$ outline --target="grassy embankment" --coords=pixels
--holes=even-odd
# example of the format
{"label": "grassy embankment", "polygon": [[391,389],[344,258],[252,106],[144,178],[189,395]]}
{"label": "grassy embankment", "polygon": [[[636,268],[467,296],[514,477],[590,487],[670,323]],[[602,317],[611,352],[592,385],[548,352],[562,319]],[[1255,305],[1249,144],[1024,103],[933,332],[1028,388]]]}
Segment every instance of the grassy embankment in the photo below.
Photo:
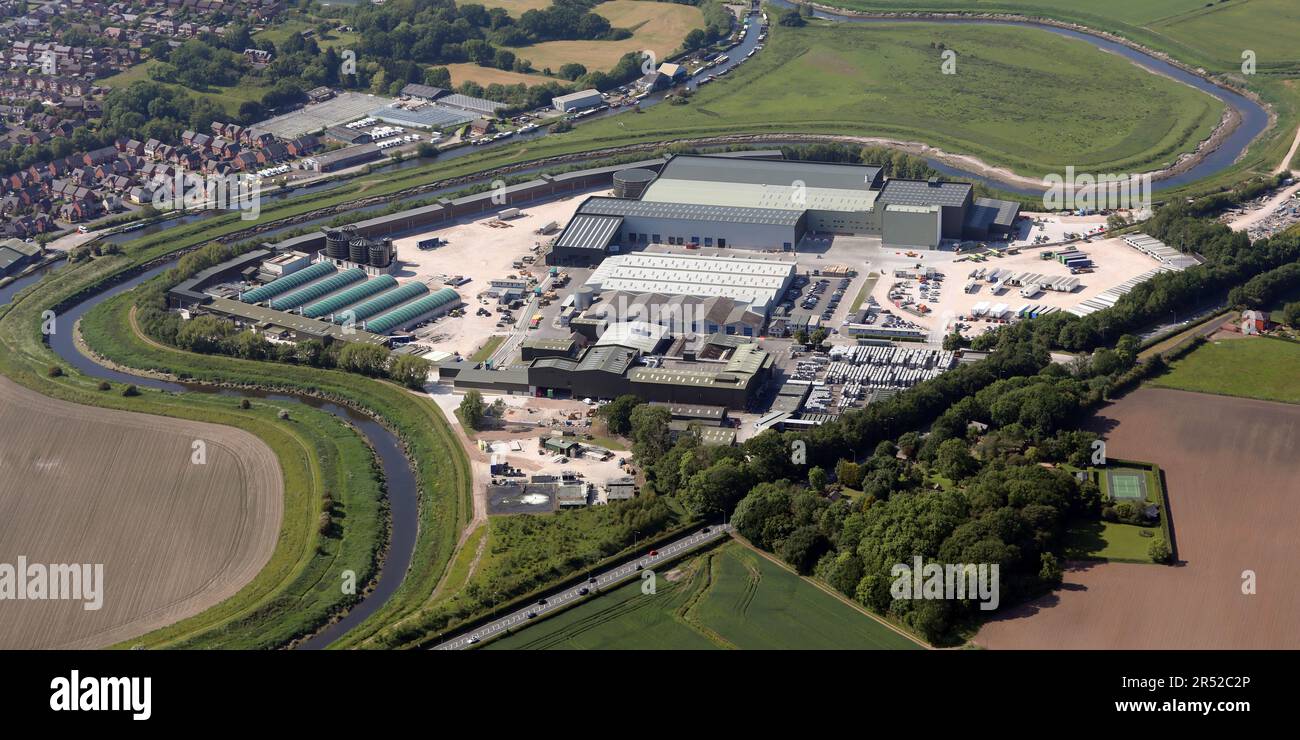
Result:
{"label": "grassy embankment", "polygon": [[372,380],[341,371],[292,366],[191,353],[172,348],[163,348],[144,342],[130,326],[130,294],[123,294],[92,311],[84,322],[83,333],[88,346],[119,364],[139,370],[182,375],[204,383],[234,383],[309,393],[352,405],[376,416],[400,437],[413,461],[420,492],[420,527],[413,564],[404,582],[383,609],[343,637],[336,645],[355,646],[365,638],[374,638],[385,645],[384,625],[426,605],[452,556],[458,535],[471,516],[469,465],[447,421],[432,401],[385,381]]}
{"label": "grassy embankment", "polygon": [[[240,409],[237,399],[207,394],[170,394],[141,389],[141,396],[123,397],[120,383],[105,391],[98,390],[98,381],[63,365],[43,341],[40,333],[41,315],[128,262],[124,257],[103,259],[59,271],[0,310],[0,373],[45,395],[76,403],[228,425],[250,432],[271,446],[284,474],[285,510],[278,544],[265,568],[234,597],[196,616],[128,642],[124,647],[273,648],[322,624],[345,599],[335,580],[343,569],[354,569],[362,583],[370,577],[382,536],[382,500],[373,454],[358,434],[326,413],[294,404],[289,421],[278,419],[279,405],[253,401],[249,410]],[[347,516],[335,520],[336,530],[327,537],[318,533],[323,497],[328,493]],[[52,365],[63,367],[63,376],[50,379],[47,370]],[[71,331],[73,327],[56,325],[56,331]]]}
{"label": "grassy embankment", "polygon": [[656,593],[644,594],[641,578],[585,602],[518,633],[490,643],[488,649],[915,649],[921,646],[773,562],[733,541],[656,574]]}

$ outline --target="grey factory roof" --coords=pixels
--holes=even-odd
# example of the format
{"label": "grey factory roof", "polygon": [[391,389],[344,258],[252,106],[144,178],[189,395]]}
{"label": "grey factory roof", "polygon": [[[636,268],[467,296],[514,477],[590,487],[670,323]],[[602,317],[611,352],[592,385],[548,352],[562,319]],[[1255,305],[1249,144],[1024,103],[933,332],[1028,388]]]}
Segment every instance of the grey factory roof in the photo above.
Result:
{"label": "grey factory roof", "polygon": [[498,110],[506,107],[506,104],[482,98],[457,93],[453,93],[437,99],[437,106],[449,106],[485,114],[494,114]]}
{"label": "grey factory roof", "polygon": [[561,357],[548,357],[532,360],[530,368],[554,368],[568,372],[596,371],[622,375],[630,368],[638,353],[635,349],[616,345],[592,346],[577,359]]}
{"label": "grey factory roof", "polygon": [[726,417],[727,413],[726,407],[709,405],[693,404],[679,404],[663,402],[651,402],[649,405],[668,409],[671,415],[675,417],[719,421]]}
{"label": "grey factory roof", "polygon": [[371,111],[369,115],[382,121],[397,125],[433,128],[439,128],[459,125],[476,119],[480,116],[475,112],[471,112],[458,108],[443,107],[436,102],[413,110],[390,105]]}
{"label": "grey factory roof", "polygon": [[260,324],[265,323],[291,330],[300,333],[319,337],[328,336],[338,340],[379,345],[388,342],[387,337],[365,331],[338,325],[290,313],[214,296],[208,306],[214,310]]}
{"label": "grey factory roof", "polygon": [[985,229],[994,224],[1006,228],[1012,227],[1019,212],[1019,204],[1013,201],[1000,200],[987,198],[976,198],[967,216],[966,222],[968,226]]}
{"label": "grey factory roof", "polygon": [[404,86],[401,90],[401,94],[409,96],[422,98],[428,100],[432,100],[446,94],[448,91],[442,88],[415,83],[411,83]]}
{"label": "grey factory roof", "polygon": [[580,249],[604,249],[617,233],[623,221],[622,216],[599,216],[578,214],[572,219],[556,241],[555,246],[560,247]]}
{"label": "grey factory roof", "polygon": [[678,155],[671,158],[661,171],[660,180],[688,180],[713,182],[720,181],[764,185],[787,185],[796,180],[802,181],[809,187],[861,190],[868,190],[881,171],[880,167],[867,165],[776,159],[750,159],[720,156]]}
{"label": "grey factory roof", "polygon": [[886,204],[913,205],[934,205],[956,207],[963,205],[972,188],[970,183],[938,181],[890,179],[880,193],[879,202]]}
{"label": "grey factory roof", "polygon": [[614,345],[636,349],[643,353],[652,353],[664,339],[668,332],[668,327],[641,321],[611,323],[599,338],[595,346],[605,346]]}
{"label": "grey factory roof", "polygon": [[751,207],[707,205],[692,203],[660,202],[593,196],[580,206],[578,213],[596,215],[624,216],[735,223],[745,223],[794,227],[802,215],[801,211]]}

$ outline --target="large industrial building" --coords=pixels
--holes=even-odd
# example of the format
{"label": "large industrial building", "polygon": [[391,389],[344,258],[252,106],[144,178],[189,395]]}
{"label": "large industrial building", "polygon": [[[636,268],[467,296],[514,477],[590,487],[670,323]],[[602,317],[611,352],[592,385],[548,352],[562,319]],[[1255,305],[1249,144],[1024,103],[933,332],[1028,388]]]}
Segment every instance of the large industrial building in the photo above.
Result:
{"label": "large industrial building", "polygon": [[660,350],[666,335],[646,326],[616,326],[609,329],[615,334],[577,353],[536,354],[522,365],[494,369],[467,361],[444,363],[439,368],[440,380],[451,381],[457,390],[481,389],[493,392],[543,396],[612,398],[631,393],[646,400],[677,404],[703,404],[745,410],[771,376],[774,358],[752,341],[723,336],[703,337],[689,353],[665,356],[644,351],[648,345]]}
{"label": "large industrial building", "polygon": [[651,244],[793,251],[807,234],[840,234],[878,236],[886,246],[935,248],[945,240],[982,237],[1009,232],[1018,216],[1018,203],[988,199],[974,200],[971,184],[937,180],[883,179],[882,168],[868,165],[745,158],[711,155],[675,155],[656,174],[636,167],[615,175],[615,197],[593,196],[584,201],[554,244],[550,256],[553,264],[589,265],[598,263],[607,256]]}
{"label": "large industrial building", "polygon": [[585,283],[596,292],[613,291],[706,297],[724,297],[746,306],[765,317],[791,285],[797,268],[792,262],[743,256],[710,256],[638,252],[630,254],[610,256],[603,261]]}

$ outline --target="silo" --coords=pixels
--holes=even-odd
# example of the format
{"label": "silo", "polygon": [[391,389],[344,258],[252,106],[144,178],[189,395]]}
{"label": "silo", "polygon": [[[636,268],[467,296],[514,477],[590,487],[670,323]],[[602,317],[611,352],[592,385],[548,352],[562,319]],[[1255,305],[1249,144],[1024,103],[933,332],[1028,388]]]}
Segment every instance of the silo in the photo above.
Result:
{"label": "silo", "polygon": [[371,242],[369,249],[369,261],[372,266],[379,268],[386,268],[390,265],[394,255],[394,248],[391,238],[386,237],[380,240]]}
{"label": "silo", "polygon": [[576,290],[574,294],[574,306],[579,312],[584,311],[591,307],[594,302],[596,293],[593,287],[587,285],[583,285]]}
{"label": "silo", "polygon": [[639,199],[657,175],[654,171],[642,168],[630,168],[614,173],[613,178],[613,190],[615,197],[629,199]]}
{"label": "silo", "polygon": [[326,230],[325,251],[326,257],[330,259],[345,260],[348,258],[348,239],[346,235],[342,230],[334,229]]}
{"label": "silo", "polygon": [[349,261],[354,263],[363,265],[368,263],[370,246],[371,242],[367,238],[358,236],[353,238],[349,242]]}

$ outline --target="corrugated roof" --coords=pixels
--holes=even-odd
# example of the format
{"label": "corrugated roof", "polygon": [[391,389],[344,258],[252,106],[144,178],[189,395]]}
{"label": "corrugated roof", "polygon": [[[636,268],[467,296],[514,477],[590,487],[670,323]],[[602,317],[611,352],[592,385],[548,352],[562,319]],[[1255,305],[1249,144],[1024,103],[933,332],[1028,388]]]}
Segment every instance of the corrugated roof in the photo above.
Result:
{"label": "corrugated roof", "polygon": [[715,182],[719,181],[755,184],[787,185],[796,180],[802,181],[807,187],[859,190],[868,190],[881,173],[881,167],[868,165],[776,159],[739,159],[731,157],[700,155],[678,155],[671,158],[661,172],[660,179],[692,180]]}
{"label": "corrugated roof", "polygon": [[580,205],[579,212],[585,214],[615,216],[627,216],[735,223],[746,223],[794,227],[802,215],[802,211],[734,206],[724,206],[703,204],[645,201],[595,196]]}
{"label": "corrugated roof", "polygon": [[936,205],[950,207],[958,207],[964,204],[967,196],[971,193],[972,187],[970,183],[939,181],[889,179],[880,194],[878,201],[885,204],[914,205]]}
{"label": "corrugated roof", "polygon": [[622,216],[596,216],[579,214],[571,220],[555,243],[557,247],[601,250],[608,246],[623,222]]}

